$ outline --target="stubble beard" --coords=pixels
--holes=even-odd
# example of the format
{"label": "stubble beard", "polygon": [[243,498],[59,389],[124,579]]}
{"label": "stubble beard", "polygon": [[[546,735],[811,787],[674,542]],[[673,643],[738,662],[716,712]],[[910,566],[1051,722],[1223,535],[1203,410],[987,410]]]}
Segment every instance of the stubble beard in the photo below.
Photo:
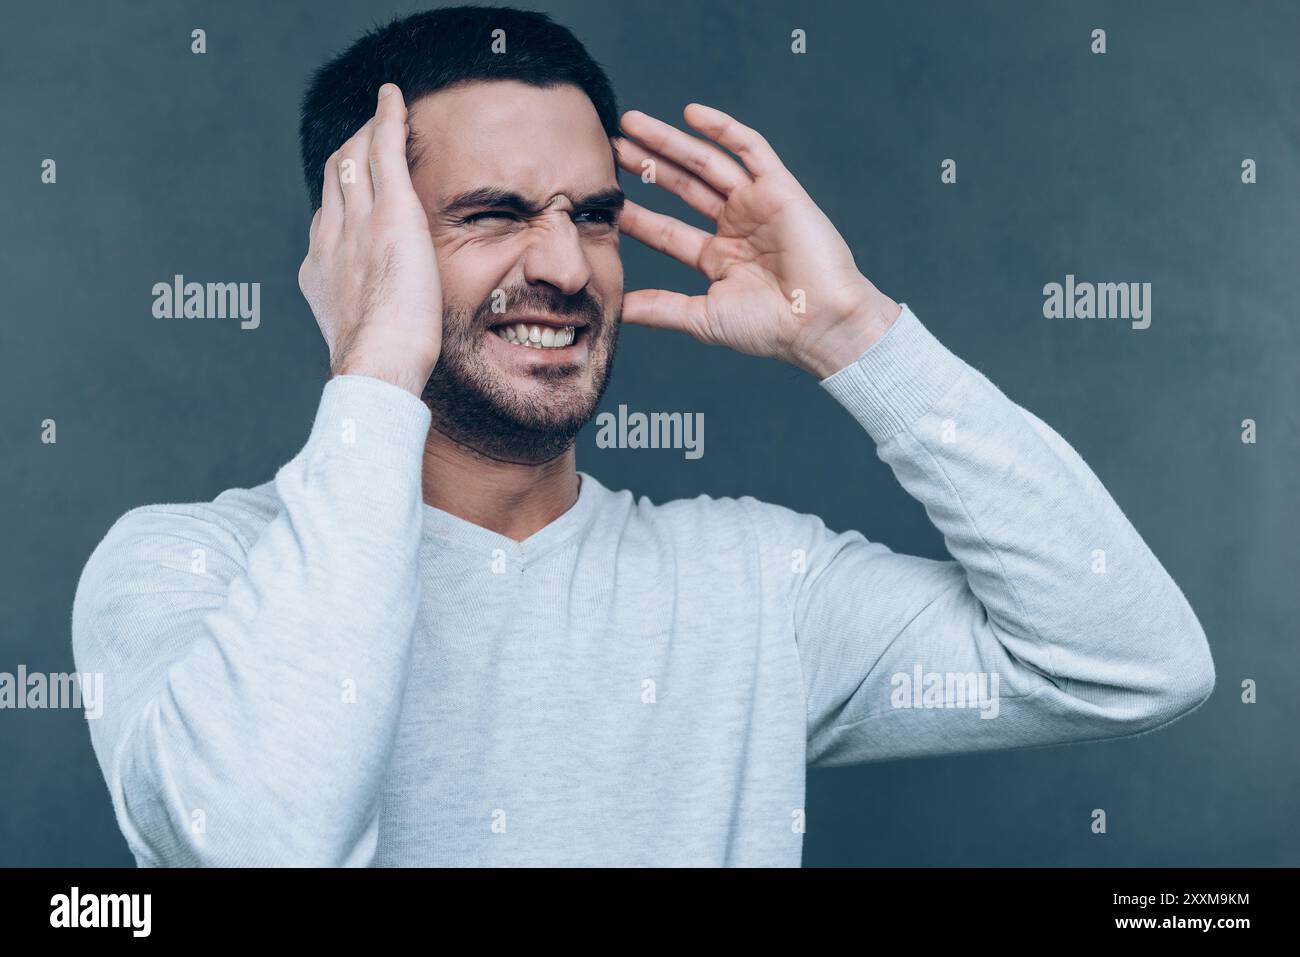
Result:
{"label": "stubble beard", "polygon": [[585,292],[585,300],[575,306],[548,308],[543,303],[540,310],[556,315],[577,315],[587,319],[588,363],[592,369],[591,386],[578,383],[579,372],[538,366],[531,371],[530,380],[541,385],[542,396],[518,393],[485,356],[484,332],[499,316],[490,312],[490,301],[473,311],[452,308],[444,311],[441,355],[421,395],[432,414],[432,427],[460,446],[495,461],[534,465],[550,462],[571,448],[579,431],[591,420],[605,391],[612,370],[620,324],[618,314],[608,320]]}

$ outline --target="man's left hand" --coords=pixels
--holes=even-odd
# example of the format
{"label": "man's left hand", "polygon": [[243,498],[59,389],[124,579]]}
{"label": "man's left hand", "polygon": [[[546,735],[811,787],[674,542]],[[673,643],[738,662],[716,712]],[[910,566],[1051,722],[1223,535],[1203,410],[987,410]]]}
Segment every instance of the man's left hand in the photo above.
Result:
{"label": "man's left hand", "polygon": [[712,234],[627,200],[619,220],[619,231],[700,271],[711,283],[705,295],[691,296],[664,290],[638,290],[624,294],[623,319],[631,323],[683,331],[706,343],[724,345],[746,353],[787,361],[822,379],[847,366],[883,336],[901,312],[899,305],[875,288],[858,270],[847,244],[760,134],[718,110],[693,102],[682,112],[687,124],[739,157],[744,166],[722,150],[637,110],[625,112],[621,124],[626,135],[615,140],[620,167],[641,176],[644,160],[653,160],[655,181],[716,224]]}

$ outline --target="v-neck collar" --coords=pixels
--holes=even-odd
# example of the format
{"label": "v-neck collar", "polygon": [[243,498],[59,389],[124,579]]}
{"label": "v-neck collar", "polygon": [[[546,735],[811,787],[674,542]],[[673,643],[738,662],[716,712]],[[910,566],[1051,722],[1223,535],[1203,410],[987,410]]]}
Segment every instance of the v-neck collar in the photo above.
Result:
{"label": "v-neck collar", "polygon": [[423,531],[425,538],[468,548],[481,554],[488,554],[497,549],[526,565],[531,563],[565,543],[576,533],[587,527],[595,507],[595,500],[607,490],[596,479],[578,470],[580,485],[576,501],[568,510],[521,542],[473,523],[439,508],[422,503]]}

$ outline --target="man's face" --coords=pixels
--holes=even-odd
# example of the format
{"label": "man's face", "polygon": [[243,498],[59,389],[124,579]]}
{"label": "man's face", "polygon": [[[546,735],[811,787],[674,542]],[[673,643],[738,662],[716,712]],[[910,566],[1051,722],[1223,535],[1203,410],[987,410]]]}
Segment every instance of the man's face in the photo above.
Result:
{"label": "man's face", "polygon": [[610,145],[591,102],[578,88],[566,84],[542,90],[513,80],[465,84],[422,97],[410,109],[409,123],[420,160],[411,179],[427,211],[437,256],[444,301],[443,350],[423,395],[439,430],[464,445],[498,460],[536,464],[560,455],[594,413],[612,366],[622,305],[623,279],[615,198],[621,197]]}

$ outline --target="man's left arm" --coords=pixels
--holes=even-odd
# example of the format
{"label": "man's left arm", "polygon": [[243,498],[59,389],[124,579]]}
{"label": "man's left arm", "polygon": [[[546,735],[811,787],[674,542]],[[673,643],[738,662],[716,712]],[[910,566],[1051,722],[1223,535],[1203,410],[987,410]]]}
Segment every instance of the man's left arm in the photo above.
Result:
{"label": "man's left arm", "polygon": [[[1214,669],[1203,630],[1183,595],[1090,469],[1060,436],[940,344],[912,312],[881,293],[858,269],[846,242],[760,134],[722,111],[693,102],[682,115],[707,141],[635,110],[624,114],[616,149],[620,167],[651,178],[715,224],[712,233],[628,201],[619,215],[619,231],[701,272],[711,283],[703,296],[651,289],[624,294],[623,321],[686,332],[701,341],[787,362],[814,375],[863,425],[905,489],[923,504],[956,561],[941,562],[895,553],[855,532],[832,535],[818,519],[748,500],[765,549],[806,553],[804,573],[784,579],[808,695],[809,764],[830,765],[925,754],[1024,747],[1141,733],[1167,723],[1205,701],[1214,686]],[[1000,711],[946,707],[959,696],[997,702]]]}
{"label": "man's left arm", "polygon": [[809,765],[833,766],[896,758],[1042,746],[1128,736],[1160,728],[1202,704],[1214,688],[1215,670],[1204,633],[1185,597],[1086,463],[1061,436],[946,348],[905,305],[890,331],[855,361],[820,383],[862,426],[904,489],[923,505],[955,561],[940,561],[900,554],[855,532],[832,533],[818,518],[750,500],[751,514],[778,584],[784,578],[807,693]]}

